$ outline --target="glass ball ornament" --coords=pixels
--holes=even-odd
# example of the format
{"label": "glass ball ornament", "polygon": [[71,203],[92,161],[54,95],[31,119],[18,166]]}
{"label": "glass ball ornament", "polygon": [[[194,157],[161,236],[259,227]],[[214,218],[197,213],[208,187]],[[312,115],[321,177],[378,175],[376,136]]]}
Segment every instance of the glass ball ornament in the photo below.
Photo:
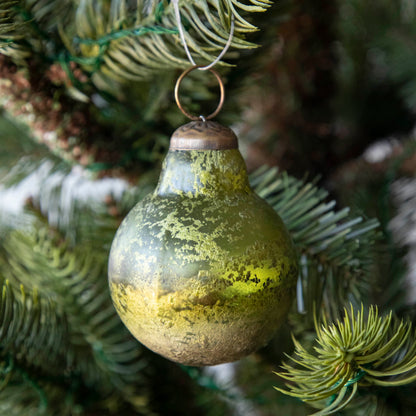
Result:
{"label": "glass ball ornament", "polygon": [[244,161],[238,149],[237,139],[232,130],[212,121],[194,121],[181,127],[174,132],[156,189],[134,207],[121,224],[112,243],[109,261],[109,282],[112,299],[119,316],[133,335],[148,348],[170,360],[192,366],[214,365],[237,360],[255,351],[267,343],[285,318],[294,298],[297,275],[297,257],[290,236],[278,214],[250,188]]}

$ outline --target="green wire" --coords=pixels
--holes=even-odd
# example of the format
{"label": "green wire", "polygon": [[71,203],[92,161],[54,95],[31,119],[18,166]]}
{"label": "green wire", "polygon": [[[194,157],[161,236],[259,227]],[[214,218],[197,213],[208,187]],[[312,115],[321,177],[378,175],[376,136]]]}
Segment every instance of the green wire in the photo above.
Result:
{"label": "green wire", "polygon": [[133,35],[138,36],[144,35],[148,33],[159,34],[177,34],[179,30],[175,29],[171,29],[155,25],[157,26],[147,26],[139,27],[131,29],[125,29],[113,32],[110,33],[98,39],[87,39],[76,37],[74,38],[74,42],[79,44],[80,43],[88,45],[108,45],[112,41],[116,40]]}
{"label": "green wire", "polygon": [[[345,387],[349,387],[354,384],[360,381],[366,374],[367,373],[363,370],[359,370],[357,373],[357,375],[353,378],[347,381],[344,385]],[[328,406],[330,405],[336,400],[337,396],[336,394],[333,394],[328,401]],[[340,383],[339,381],[333,386],[335,387]]]}

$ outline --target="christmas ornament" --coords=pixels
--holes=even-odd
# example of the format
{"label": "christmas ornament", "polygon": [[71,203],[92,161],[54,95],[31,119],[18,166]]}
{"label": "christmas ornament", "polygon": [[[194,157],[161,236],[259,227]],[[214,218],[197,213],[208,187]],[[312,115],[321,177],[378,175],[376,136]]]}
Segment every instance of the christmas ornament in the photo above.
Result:
{"label": "christmas ornament", "polygon": [[173,361],[192,366],[213,365],[240,359],[266,344],[283,320],[293,300],[297,274],[296,254],[287,230],[276,212],[250,188],[244,161],[238,149],[237,138],[231,129],[209,120],[217,114],[223,103],[224,91],[220,77],[214,70],[209,69],[218,79],[221,89],[220,104],[215,112],[206,118],[189,115],[181,106],[178,93],[181,80],[195,67],[183,72],[176,85],[175,94],[179,108],[194,121],[180,127],[173,133],[157,187],[153,193],[137,204],[123,221],[112,244],[109,262],[109,284],[115,308],[126,326],[139,341],[152,350]]}

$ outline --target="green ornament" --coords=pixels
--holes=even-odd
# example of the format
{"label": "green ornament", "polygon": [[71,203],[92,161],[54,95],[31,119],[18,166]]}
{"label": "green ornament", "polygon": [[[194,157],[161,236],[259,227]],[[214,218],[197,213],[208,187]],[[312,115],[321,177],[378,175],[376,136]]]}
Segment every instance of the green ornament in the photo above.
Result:
{"label": "green ornament", "polygon": [[265,345],[285,318],[294,298],[297,274],[297,257],[289,234],[279,216],[266,202],[253,192],[249,184],[244,161],[238,149],[237,138],[231,130],[209,120],[190,122],[176,130],[171,139],[170,147],[155,191],[136,205],[123,221],[112,244],[109,262],[109,284],[114,305],[124,324],[140,342],[155,352],[173,361],[193,366],[213,365],[238,360]]}

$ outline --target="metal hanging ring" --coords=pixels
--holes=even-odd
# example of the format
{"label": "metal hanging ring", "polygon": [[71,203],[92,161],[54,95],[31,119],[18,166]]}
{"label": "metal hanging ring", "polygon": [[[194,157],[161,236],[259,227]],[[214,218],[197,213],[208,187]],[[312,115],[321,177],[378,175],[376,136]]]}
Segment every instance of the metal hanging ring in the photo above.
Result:
{"label": "metal hanging ring", "polygon": [[224,85],[220,76],[217,71],[211,68],[208,69],[216,78],[219,84],[220,90],[220,100],[218,105],[214,112],[213,112],[207,116],[196,116],[191,114],[185,110],[180,101],[179,96],[179,90],[182,80],[191,72],[196,69],[203,67],[203,65],[196,65],[189,68],[182,73],[179,77],[176,83],[174,92],[176,103],[181,112],[191,120],[201,120],[205,121],[213,118],[219,113],[223,105],[225,96],[225,92]]}

